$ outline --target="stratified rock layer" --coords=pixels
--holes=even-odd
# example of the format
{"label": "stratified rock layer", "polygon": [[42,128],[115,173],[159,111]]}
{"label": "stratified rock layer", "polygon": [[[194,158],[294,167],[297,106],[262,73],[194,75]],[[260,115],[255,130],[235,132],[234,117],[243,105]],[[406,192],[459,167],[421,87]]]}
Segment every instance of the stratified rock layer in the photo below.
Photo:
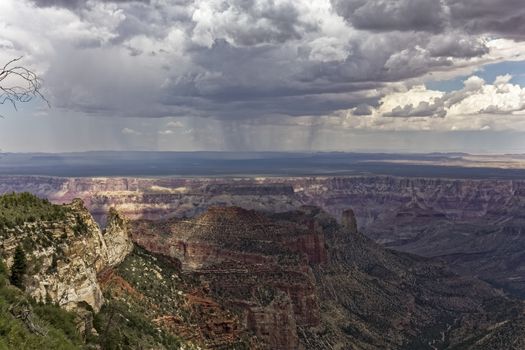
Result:
{"label": "stratified rock layer", "polygon": [[346,229],[351,233],[357,233],[357,221],[353,210],[351,209],[347,209],[343,211],[341,221],[342,226]]}
{"label": "stratified rock layer", "polygon": [[130,238],[130,234],[128,228],[128,221],[117,212],[114,208],[111,208],[108,214],[107,225],[103,233],[103,238],[107,251],[107,264],[112,267],[117,265],[122,262],[127,255],[133,250],[133,243]]}
{"label": "stratified rock layer", "polygon": [[79,306],[88,305],[95,311],[99,310],[103,303],[103,296],[97,280],[97,274],[107,268],[119,264],[133,248],[133,244],[130,238],[126,220],[119,215],[116,211],[112,211],[108,223],[108,229],[102,232],[81,200],[75,200],[68,206],[70,210],[65,221],[27,223],[6,231],[6,235],[0,242],[0,250],[8,265],[12,264],[14,252],[18,245],[22,245],[27,255],[29,269],[24,282],[26,292],[38,301],[51,301],[67,309],[75,309]]}
{"label": "stratified rock layer", "polygon": [[[264,214],[239,208],[212,208],[194,219],[173,219],[156,222],[142,220],[133,223],[133,241],[146,249],[173,258],[186,275],[198,279],[219,303],[241,315],[242,325],[254,334],[263,348],[288,350],[303,349],[438,349],[469,348],[478,342],[493,343],[492,335],[502,339],[502,345],[494,349],[507,349],[510,344],[525,344],[525,332],[510,332],[525,325],[523,304],[508,299],[485,283],[458,276],[441,264],[423,258],[388,251],[355,231],[355,219],[351,211],[345,211],[341,226],[329,215],[316,207],[308,206],[296,211],[276,214]],[[513,325],[493,332],[503,321]]]}
{"label": "stratified rock layer", "polygon": [[175,258],[179,261],[183,270],[204,280],[215,294],[228,305],[239,310],[244,314],[245,325],[274,349],[299,349],[297,326],[316,326],[320,323],[319,305],[314,277],[310,266],[327,262],[327,253],[323,235],[310,219],[295,225],[278,224],[260,213],[239,208],[224,208],[214,207],[195,219],[172,219],[162,223],[158,231],[150,222],[142,221],[135,223],[133,238],[136,243],[148,250]]}
{"label": "stratified rock layer", "polygon": [[112,206],[130,218],[162,219],[173,216],[196,216],[211,206],[240,206],[245,208],[273,212],[290,211],[302,204],[317,205],[338,218],[346,208],[352,208],[362,232],[387,247],[420,255],[445,259],[457,272],[480,277],[521,297],[525,296],[525,260],[522,255],[525,249],[522,228],[525,224],[525,180],[418,178],[403,178],[387,176],[324,177],[233,179],[199,179],[163,178],[159,179],[105,178],[6,177],[0,179],[0,193],[15,191],[29,191],[58,203],[67,202],[76,197],[82,198],[99,223],[104,223],[107,211]]}

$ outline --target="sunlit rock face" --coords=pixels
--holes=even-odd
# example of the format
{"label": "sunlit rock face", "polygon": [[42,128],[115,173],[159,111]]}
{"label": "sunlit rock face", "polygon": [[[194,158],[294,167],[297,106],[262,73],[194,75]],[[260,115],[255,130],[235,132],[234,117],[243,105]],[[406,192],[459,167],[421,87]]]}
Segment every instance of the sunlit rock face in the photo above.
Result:
{"label": "sunlit rock face", "polygon": [[112,210],[109,216],[108,227],[103,233],[81,200],[77,199],[67,206],[70,210],[65,220],[52,222],[45,222],[25,223],[9,231],[6,237],[0,241],[0,249],[9,267],[12,263],[14,252],[18,245],[23,246],[27,256],[29,269],[24,281],[26,292],[38,301],[51,301],[67,309],[75,309],[79,306],[88,305],[95,311],[99,310],[104,301],[100,287],[97,281],[97,274],[109,267],[114,266],[123,260],[133,247],[127,227],[127,221],[120,216],[116,211]]}
{"label": "sunlit rock face", "polygon": [[129,225],[127,219],[120,215],[114,208],[110,208],[107,221],[106,227],[103,233],[103,238],[107,251],[107,264],[112,267],[117,265],[122,262],[125,258],[133,249],[133,243],[130,238]]}
{"label": "sunlit rock face", "polygon": [[221,179],[194,179],[166,178],[162,179],[104,178],[62,178],[16,176],[12,177],[2,177],[0,184],[0,193],[14,192],[30,192],[59,204],[70,201],[75,198],[81,198],[96,220],[105,227],[107,213],[112,206],[120,213],[130,219],[138,219],[143,218],[155,220],[170,217],[191,217],[201,213],[211,206],[239,206],[245,208],[266,211],[284,211],[291,210],[301,204],[293,196],[294,191],[293,186],[280,181],[267,183],[240,180],[225,181]]}

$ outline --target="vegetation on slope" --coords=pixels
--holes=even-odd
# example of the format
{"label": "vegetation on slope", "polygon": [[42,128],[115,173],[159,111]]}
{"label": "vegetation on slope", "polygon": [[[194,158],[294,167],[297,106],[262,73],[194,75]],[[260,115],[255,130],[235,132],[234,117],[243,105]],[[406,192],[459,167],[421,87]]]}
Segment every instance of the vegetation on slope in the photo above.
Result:
{"label": "vegetation on slope", "polygon": [[[0,258],[0,349],[79,349],[84,348],[84,343],[77,332],[75,322],[75,314],[66,311],[53,304],[38,303],[25,294],[21,289],[23,285],[22,281],[28,267],[28,261],[22,244],[16,247],[13,265],[9,271]],[[12,193],[0,196],[0,236],[13,229],[22,227],[28,223],[37,223],[64,220],[70,209],[64,206],[54,205],[29,193]]]}
{"label": "vegetation on slope", "polygon": [[[160,281],[149,275],[159,269],[152,260],[145,264],[135,255],[129,258],[120,271],[136,285],[142,284],[146,288],[151,288],[150,292],[145,295],[152,298],[150,303],[145,303],[142,298],[136,299],[137,295],[118,294],[118,288],[112,288],[106,294],[106,302],[101,311],[94,316],[93,325],[96,331],[91,333],[89,327],[84,335],[80,336],[77,327],[87,321],[78,314],[65,311],[48,300],[43,303],[35,302],[28,294],[24,293],[24,279],[37,271],[42,271],[41,258],[35,258],[35,251],[56,248],[56,254],[61,255],[69,244],[71,236],[85,234],[89,229],[85,219],[71,206],[54,205],[29,193],[13,193],[0,196],[0,243],[8,242],[8,245],[0,244],[0,254],[6,254],[1,250],[8,246],[11,250],[12,266],[8,271],[3,264],[0,273],[0,349],[81,349],[93,347],[106,350],[119,349],[191,349],[187,344],[174,334],[166,331],[153,322],[153,314],[148,310],[152,303],[174,315],[181,295],[174,294],[174,283],[169,278],[176,272],[171,270],[168,275]],[[53,263],[50,268],[56,270],[56,260],[53,254]],[[121,277],[120,281],[128,285]],[[90,327],[89,321],[86,326]]]}
{"label": "vegetation on slope", "polygon": [[151,321],[160,307],[164,313],[171,313],[179,303],[173,286],[178,283],[173,279],[162,279],[158,270],[160,269],[146,252],[134,250],[115,271],[109,271],[107,276],[102,276],[102,283],[106,300],[105,304],[95,318],[94,325],[100,335],[100,343],[106,350],[133,349],[179,349],[184,342],[164,329],[157,326]]}
{"label": "vegetation on slope", "polygon": [[9,272],[0,260],[0,350],[15,349],[34,350],[49,349],[64,350],[83,349],[84,345],[75,328],[75,315],[51,304],[43,304],[37,303],[30,299],[19,289],[10,284],[8,278]]}
{"label": "vegetation on slope", "polygon": [[29,193],[11,193],[0,196],[0,237],[8,230],[28,223],[56,221],[61,221],[66,219],[71,209],[65,206],[52,204],[46,199],[39,198]]}
{"label": "vegetation on slope", "polygon": [[95,326],[100,336],[100,343],[104,349],[112,350],[125,349],[192,349],[243,350],[249,349],[249,337],[234,330],[230,333],[221,328],[222,324],[236,323],[236,316],[219,306],[215,307],[211,299],[197,297],[197,303],[191,303],[189,294],[202,288],[198,280],[180,274],[180,270],[167,258],[149,253],[136,246],[134,250],[116,269],[100,277],[106,300],[105,304],[95,318]]}

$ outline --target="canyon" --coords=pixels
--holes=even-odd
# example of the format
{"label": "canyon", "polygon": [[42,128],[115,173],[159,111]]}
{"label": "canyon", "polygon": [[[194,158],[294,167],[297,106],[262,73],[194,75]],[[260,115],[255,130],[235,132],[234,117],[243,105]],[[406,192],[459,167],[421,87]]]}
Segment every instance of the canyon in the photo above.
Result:
{"label": "canyon", "polygon": [[0,250],[8,268],[12,265],[17,246],[23,246],[28,258],[28,264],[30,268],[25,284],[25,290],[31,297],[40,302],[50,301],[68,310],[75,310],[86,307],[95,311],[99,311],[104,301],[103,294],[97,282],[97,274],[104,270],[120,264],[133,248],[126,222],[116,211],[111,211],[108,216],[107,229],[101,231],[99,227],[85,207],[81,200],[77,199],[65,206],[66,212],[64,219],[48,222],[26,222],[16,227],[9,229],[2,228],[0,243]]}
{"label": "canyon", "polygon": [[386,247],[446,261],[456,272],[481,278],[511,294],[521,297],[525,295],[525,239],[523,233],[525,213],[525,180],[479,179],[411,178],[384,176],[329,177],[312,177],[206,178],[69,178],[18,176],[5,176],[0,179],[0,193],[15,191],[28,191],[57,203],[67,202],[75,198],[81,198],[99,223],[105,225],[108,208],[113,207],[130,219],[164,219],[172,217],[193,217],[214,206],[236,206],[268,212],[282,212],[292,210],[302,205],[317,205],[339,219],[344,209],[353,208],[362,233]]}
{"label": "canyon", "polygon": [[[343,209],[339,220],[316,205],[301,205],[292,210],[274,212],[246,209],[234,206],[211,206],[195,216],[128,220],[114,208],[109,209],[105,229],[101,231],[80,198],[63,205],[55,205],[27,194],[4,196],[2,210],[19,214],[2,227],[1,257],[11,266],[14,247],[23,246],[29,257],[31,270],[24,282],[24,291],[42,303],[53,302],[80,315],[79,329],[88,343],[101,345],[105,349],[116,349],[124,344],[131,349],[271,349],[294,350],[365,349],[519,349],[525,346],[525,306],[522,301],[506,297],[502,292],[479,280],[455,274],[442,262],[386,249],[360,233],[354,209]],[[43,208],[50,213],[45,220],[35,217]],[[58,288],[68,291],[65,304],[61,293],[53,293]],[[44,286],[46,296],[41,295],[39,286]],[[18,205],[19,211],[12,211],[11,205]]]}
{"label": "canyon", "polygon": [[330,214],[315,206],[302,206],[292,211],[270,213],[231,207],[212,207],[193,218],[171,218],[152,221],[145,219],[134,221],[131,229],[133,242],[145,250],[175,260],[184,276],[197,278],[211,298],[237,315],[241,327],[255,335],[258,345],[265,349],[366,349],[381,348],[404,349],[450,349],[459,348],[486,349],[501,341],[495,348],[519,346],[525,340],[522,334],[511,329],[523,327],[523,303],[508,299],[485,283],[456,275],[442,264],[418,257],[386,250],[358,232],[356,219],[353,210],[344,210],[339,224]]}

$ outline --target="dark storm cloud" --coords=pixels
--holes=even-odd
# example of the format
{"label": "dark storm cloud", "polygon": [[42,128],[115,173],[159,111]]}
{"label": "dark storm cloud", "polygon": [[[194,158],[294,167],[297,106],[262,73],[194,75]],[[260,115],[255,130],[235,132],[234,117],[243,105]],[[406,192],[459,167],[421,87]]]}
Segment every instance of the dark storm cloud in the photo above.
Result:
{"label": "dark storm cloud", "polygon": [[432,57],[444,57],[465,58],[478,57],[488,53],[488,49],[485,43],[475,37],[465,35],[458,33],[447,33],[445,34],[436,36],[431,39],[428,45],[428,51]]}
{"label": "dark storm cloud", "polygon": [[[303,74],[308,64],[294,61],[294,51],[266,46],[260,47],[235,47],[222,40],[217,42],[210,48],[200,48],[192,51],[192,62],[198,65],[197,71],[173,78],[164,88],[162,103],[168,105],[199,106],[200,111],[224,118],[254,117],[277,114],[294,116],[303,115],[323,115],[332,111],[354,107],[357,103],[354,99],[345,95],[382,86],[380,82],[341,81],[338,76],[313,76],[306,78]],[[211,71],[219,71],[221,74],[205,74]]]}
{"label": "dark storm cloud", "polygon": [[522,40],[525,39],[525,3],[521,0],[470,0],[466,1],[462,0],[448,0],[447,3],[450,9],[450,13],[452,25],[459,28],[463,28],[469,32],[476,33],[493,33]]}
{"label": "dark storm cloud", "polygon": [[[108,114],[139,117],[188,116],[213,117],[226,120],[258,118],[266,116],[324,116],[340,110],[353,109],[352,115],[371,115],[370,105],[376,106],[381,96],[379,92],[387,83],[401,82],[436,71],[452,70],[458,61],[484,56],[489,50],[479,33],[494,33],[516,38],[524,32],[522,23],[518,23],[524,11],[521,0],[492,1],[488,0],[331,0],[331,8],[323,12],[324,1],[307,1],[231,0],[113,1],[99,0],[99,2],[117,4],[122,17],[111,30],[110,39],[82,35],[71,50],[61,47],[61,57],[55,58],[46,77],[53,95],[63,97],[54,104],[90,113],[104,111]],[[74,9],[82,21],[90,23],[102,17],[100,13],[93,14],[96,1],[32,0],[39,6]],[[389,117],[443,116],[443,107],[436,104],[399,106],[388,113]],[[93,29],[103,28],[107,21],[93,23]]]}
{"label": "dark storm cloud", "polygon": [[[188,111],[193,111],[192,115],[203,117],[213,116],[224,120],[243,119],[255,119],[270,116],[322,116],[326,115],[328,111],[343,110],[353,108],[365,101],[370,100],[370,103],[374,103],[374,99],[368,98],[361,94],[357,93],[353,96],[348,94],[340,95],[335,93],[331,96],[317,95],[276,96],[265,98],[243,98],[235,97],[236,101],[229,101],[226,103],[221,100],[205,98],[171,96],[166,100],[162,101],[162,105],[179,108],[184,107],[187,115]],[[199,106],[198,110],[195,106]]]}
{"label": "dark storm cloud", "polygon": [[489,33],[498,34],[510,37],[523,39],[525,35],[525,3],[521,0],[447,0],[443,1],[433,0],[331,0],[335,10],[356,28],[375,31],[389,31],[393,30],[410,31],[421,31],[442,32],[454,28],[464,30],[470,33]]}
{"label": "dark storm cloud", "polygon": [[373,112],[372,107],[366,104],[360,104],[353,110],[352,114],[358,116],[367,116],[372,115]]}
{"label": "dark storm cloud", "polygon": [[383,31],[397,30],[408,31],[441,31],[444,26],[445,13],[440,1],[432,0],[332,0],[332,4],[337,12],[351,23],[355,27],[359,29]]}
{"label": "dark storm cloud", "polygon": [[[182,76],[173,77],[170,87],[176,95],[190,95],[224,102],[241,100],[262,99],[283,96],[297,96],[327,93],[340,93],[357,90],[370,89],[378,86],[374,79],[369,78],[362,68],[363,61],[358,61],[332,62],[329,66],[319,62],[313,62],[297,60],[295,50],[278,46],[236,47],[223,40],[217,40],[211,48],[199,48],[189,51],[192,61],[198,68],[192,72]],[[352,79],[341,77],[342,74],[354,75]],[[373,70],[385,63],[380,63],[368,69]],[[307,74],[317,69],[319,74]],[[206,74],[206,72],[220,72],[220,74]],[[346,69],[344,73],[339,69]],[[370,60],[367,64],[373,64]]]}
{"label": "dark storm cloud", "polygon": [[[229,2],[224,2],[224,12],[228,11],[232,11],[244,14],[246,23],[240,23],[245,28],[239,28],[239,23],[231,22],[225,26],[225,32],[234,39],[235,43],[248,46],[263,43],[283,43],[287,41],[301,38],[306,31],[315,30],[315,26],[312,24],[302,23],[297,9],[292,2],[288,3],[269,2],[264,6],[258,6],[256,0],[234,0]],[[259,22],[265,22],[261,25],[255,24]]]}

